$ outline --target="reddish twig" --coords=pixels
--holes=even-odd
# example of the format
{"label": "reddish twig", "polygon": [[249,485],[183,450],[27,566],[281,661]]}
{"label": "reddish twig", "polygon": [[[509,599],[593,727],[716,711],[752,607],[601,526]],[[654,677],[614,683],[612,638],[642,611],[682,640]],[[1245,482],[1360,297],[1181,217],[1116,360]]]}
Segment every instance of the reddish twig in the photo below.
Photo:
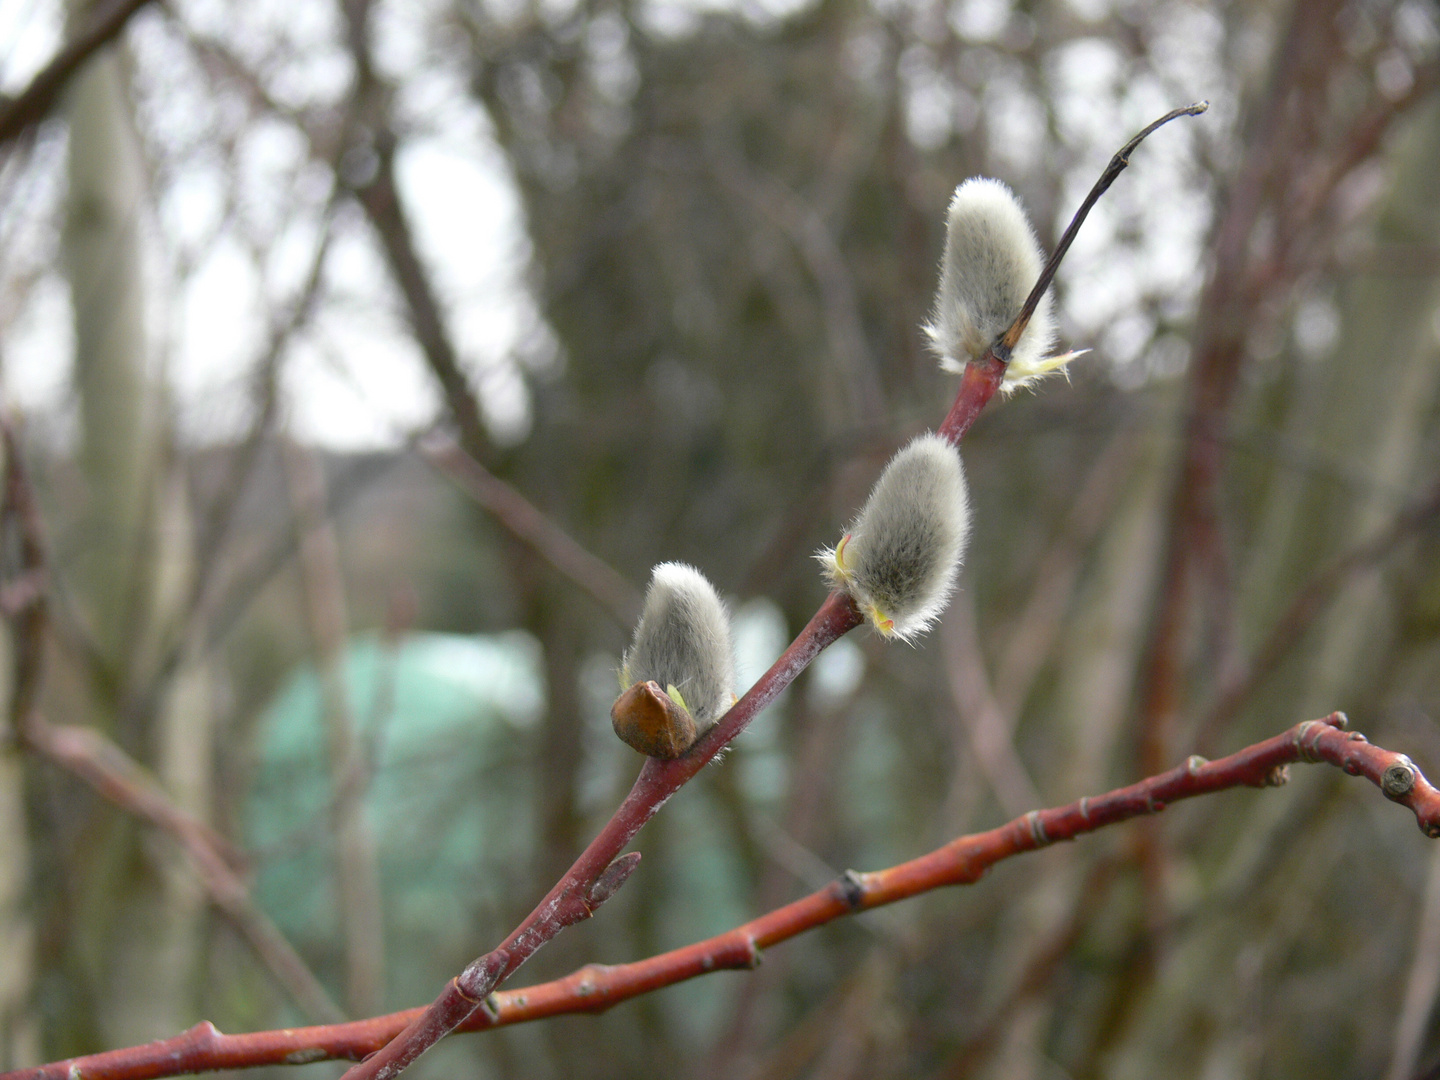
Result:
{"label": "reddish twig", "polygon": [[[1359,732],[1346,732],[1343,713],[1304,723],[1212,763],[1196,757],[1155,777],[1057,808],[1032,811],[988,832],[964,836],[906,863],[872,873],[847,872],[826,887],[723,934],[624,966],[589,965],[553,982],[492,994],[458,1030],[475,1031],[575,1013],[600,1013],[628,999],[719,970],[754,967],[763,950],[842,917],[900,901],[944,886],[974,884],[997,862],[1127,820],[1158,813],[1170,803],[1237,787],[1269,787],[1285,783],[1291,763],[1326,763],[1370,780],[1390,799],[1410,809],[1427,836],[1440,837],[1440,793],[1406,756],[1369,743]],[[202,1071],[338,1059],[358,1060],[395,1041],[396,1033],[424,1017],[427,1010],[416,1009],[347,1024],[226,1036],[207,1022],[171,1039],[0,1075],[1,1080],[146,1080]],[[678,762],[651,762],[662,769],[682,765]]]}
{"label": "reddish twig", "polygon": [[[848,594],[832,594],[781,658],[684,757],[671,761],[648,759],[631,791],[604,828],[522,924],[498,947],[475,961],[449,983],[433,1003],[385,1048],[346,1073],[343,1080],[387,1080],[399,1074],[426,1050],[477,1011],[493,990],[566,926],[585,919],[621,885],[639,859],[617,860],[626,845],[672,794],[744,729],[757,712],[793,681],[815,655],[863,620]],[[1079,208],[1015,320],[978,361],[966,367],[955,401],[937,432],[956,446],[1000,385],[1009,357],[1089,210],[1126,167],[1131,153],[1149,134],[1178,116],[1202,113],[1209,105],[1201,103],[1175,110],[1150,125],[1121,147]]]}

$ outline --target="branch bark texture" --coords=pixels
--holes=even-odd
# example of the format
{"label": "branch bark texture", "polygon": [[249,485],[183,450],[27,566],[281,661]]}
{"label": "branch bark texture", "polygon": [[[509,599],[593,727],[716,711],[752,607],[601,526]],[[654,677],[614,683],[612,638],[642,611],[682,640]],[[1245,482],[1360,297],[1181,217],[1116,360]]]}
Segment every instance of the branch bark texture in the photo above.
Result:
{"label": "branch bark texture", "polygon": [[[1134,784],[1059,807],[1029,812],[991,831],[964,836],[906,863],[866,874],[849,871],[824,888],[718,936],[626,965],[589,965],[553,982],[491,994],[457,1030],[476,1031],[574,1013],[600,1013],[625,1000],[714,971],[755,967],[764,949],[848,915],[890,904],[945,886],[974,884],[998,862],[1134,818],[1157,814],[1173,802],[1239,787],[1275,787],[1286,782],[1290,763],[1325,763],[1370,780],[1389,799],[1410,809],[1427,837],[1440,837],[1440,794],[1407,756],[1369,743],[1360,732],[1347,731],[1343,713],[1304,723],[1214,762],[1195,757],[1167,771]],[[207,1021],[172,1039],[0,1075],[0,1080],[144,1080],[206,1071],[367,1057],[394,1041],[398,1033],[425,1017],[427,1010],[416,1009],[352,1023],[224,1036]],[[660,773],[681,762],[652,762]]]}

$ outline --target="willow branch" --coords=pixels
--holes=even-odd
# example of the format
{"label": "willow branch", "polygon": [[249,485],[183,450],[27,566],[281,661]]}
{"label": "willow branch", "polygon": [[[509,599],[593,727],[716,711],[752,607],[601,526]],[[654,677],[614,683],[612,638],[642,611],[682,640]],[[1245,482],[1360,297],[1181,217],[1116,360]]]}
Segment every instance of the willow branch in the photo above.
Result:
{"label": "willow branch", "polygon": [[1172,111],[1153,122],[1133,137],[1115,154],[1074,215],[1016,318],[979,360],[967,365],[955,403],[938,430],[940,435],[957,444],[1000,385],[1012,351],[1028,324],[1084,221],[1093,207],[1130,163],[1130,156],[1150,134],[1177,118],[1203,114],[1210,106],[1206,100]]}
{"label": "willow branch", "polygon": [[[676,791],[747,727],[754,716],[796,677],[820,651],[863,620],[848,594],[833,593],[777,662],[685,756],[672,761],[648,759],[630,793],[601,832],[528,917],[500,946],[476,960],[450,982],[430,1006],[379,1052],[347,1072],[341,1080],[392,1080],[440,1039],[480,1010],[490,994],[537,950],[567,926],[589,917],[632,871],[639,855],[617,858],[639,830]],[[1144,129],[1122,147],[1079,209],[1016,319],[977,363],[967,366],[951,409],[937,433],[956,446],[999,387],[1009,355],[1090,208],[1128,165],[1130,154],[1150,133],[1176,117],[1201,113],[1209,106],[1202,103],[1171,112]]]}
{"label": "willow branch", "polygon": [[[755,967],[763,950],[833,921],[947,886],[975,884],[998,862],[1125,821],[1159,813],[1170,803],[1240,787],[1270,788],[1286,783],[1290,763],[1325,763],[1370,780],[1389,799],[1410,809],[1427,837],[1440,837],[1440,793],[1406,756],[1369,743],[1361,733],[1346,731],[1344,714],[1335,713],[1323,719],[1300,723],[1283,733],[1212,762],[1196,756],[1162,774],[1060,807],[1030,812],[988,832],[964,836],[909,862],[871,873],[846,872],[824,888],[715,937],[627,965],[588,965],[556,981],[491,995],[458,1030],[478,1031],[576,1013],[601,1013],[626,1000],[715,971]],[[207,1022],[171,1039],[0,1075],[0,1080],[141,1080],[212,1070],[362,1058],[393,1042],[398,1032],[424,1016],[426,1010],[412,1010],[340,1025],[224,1036]]]}

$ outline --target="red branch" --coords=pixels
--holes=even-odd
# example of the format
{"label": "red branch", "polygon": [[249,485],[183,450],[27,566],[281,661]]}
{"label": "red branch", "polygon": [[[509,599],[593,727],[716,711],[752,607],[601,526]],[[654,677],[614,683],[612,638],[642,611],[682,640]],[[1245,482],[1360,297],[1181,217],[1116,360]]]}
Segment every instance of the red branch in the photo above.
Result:
{"label": "red branch", "polygon": [[[567,926],[587,918],[622,884],[638,860],[616,861],[622,850],[671,795],[732,740],[824,648],[863,621],[848,594],[833,593],[781,658],[684,757],[671,761],[649,758],[629,795],[595,839],[518,928],[501,945],[475,961],[448,983],[436,1000],[384,1048],[346,1073],[342,1080],[392,1080],[442,1037],[479,1012],[490,994],[534,953]],[[949,414],[939,427],[939,434],[956,446],[1001,384],[1009,357],[1088,211],[1128,165],[1130,155],[1149,134],[1178,116],[1202,113],[1207,106],[1203,103],[1172,111],[1147,127],[1117,152],[1076,213],[1015,320],[977,362],[968,366]]]}
{"label": "red branch", "polygon": [[[387,1041],[367,1043],[366,1058],[341,1080],[391,1080],[450,1031],[506,1023],[491,993],[536,951],[566,927],[590,917],[623,883],[639,862],[638,853],[620,856],[626,846],[667,800],[749,725],[752,719],[799,675],[819,652],[863,621],[849,595],[833,592],[783,655],[686,755],[676,760],[647,759],[630,793],[603,829],[519,927],[505,941],[454,977],[428,1008],[398,1015],[405,1027]],[[741,937],[707,952],[704,944],[680,952],[682,971],[669,982],[725,966],[753,964],[759,949],[851,911],[890,902],[944,883],[975,880],[989,863],[1012,853],[1132,815],[1121,813],[1107,820],[1080,803],[1082,821],[1067,833],[1050,831],[1035,813],[1026,816],[1011,848],[996,847],[988,862],[962,862],[960,875],[937,878],[929,885],[919,869],[924,860],[891,869],[887,878],[848,875],[833,887],[757,920]],[[1011,327],[963,375],[954,405],[940,427],[941,436],[956,446],[1000,385],[1008,358],[1088,210],[1128,164],[1130,154],[1149,133],[1176,117],[1203,111],[1203,104],[1174,111],[1146,128],[1117,153],[1078,211]],[[181,1037],[189,1042],[173,1050],[168,1069],[224,1039],[207,1023]],[[360,1056],[303,1048],[286,1052],[285,1061],[307,1061],[332,1056]],[[591,976],[579,975],[575,990],[593,1008],[610,999],[585,989]],[[651,987],[643,971],[638,986],[623,996]],[[1032,843],[1024,844],[1019,832],[1030,834]],[[141,1072],[103,1075],[163,1075]],[[607,969],[606,978],[625,969]],[[60,1075],[83,1076],[73,1069]]]}
{"label": "red branch", "polygon": [[[493,993],[457,1030],[476,1031],[574,1013],[598,1013],[628,999],[714,971],[755,967],[763,950],[844,916],[900,901],[940,887],[975,883],[997,862],[1133,818],[1158,813],[1172,802],[1242,786],[1267,787],[1285,783],[1291,762],[1322,762],[1371,780],[1390,799],[1411,809],[1426,836],[1440,837],[1440,794],[1406,756],[1369,743],[1361,733],[1345,731],[1344,714],[1336,713],[1322,720],[1303,722],[1281,734],[1210,763],[1196,756],[1164,773],[1099,796],[1084,798],[1063,807],[1029,812],[996,829],[959,838],[930,853],[888,869],[870,873],[847,872],[829,886],[720,935],[631,964],[589,965],[561,979],[523,989]],[[204,1071],[366,1057],[392,1042],[398,1033],[425,1016],[427,1009],[414,1009],[359,1022],[224,1036],[207,1021],[174,1038],[0,1075],[0,1080],[144,1080]],[[680,764],[669,761],[641,778]]]}

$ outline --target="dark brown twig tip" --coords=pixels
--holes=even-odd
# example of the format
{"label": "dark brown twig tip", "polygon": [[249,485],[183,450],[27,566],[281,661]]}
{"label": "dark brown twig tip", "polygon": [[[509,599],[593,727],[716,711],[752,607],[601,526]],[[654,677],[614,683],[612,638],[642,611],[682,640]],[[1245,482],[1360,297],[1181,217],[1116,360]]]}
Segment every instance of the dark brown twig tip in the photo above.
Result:
{"label": "dark brown twig tip", "polygon": [[1129,163],[1130,155],[1150,134],[1178,117],[1198,115],[1209,109],[1209,101],[1201,101],[1172,111],[1154,121],[1134,136],[1116,153],[1071,220],[1035,285],[1014,321],[991,350],[999,357],[1001,345],[1005,346],[1007,358],[1009,349],[1013,349],[1025,329],[1079,229],[1095,204]]}

